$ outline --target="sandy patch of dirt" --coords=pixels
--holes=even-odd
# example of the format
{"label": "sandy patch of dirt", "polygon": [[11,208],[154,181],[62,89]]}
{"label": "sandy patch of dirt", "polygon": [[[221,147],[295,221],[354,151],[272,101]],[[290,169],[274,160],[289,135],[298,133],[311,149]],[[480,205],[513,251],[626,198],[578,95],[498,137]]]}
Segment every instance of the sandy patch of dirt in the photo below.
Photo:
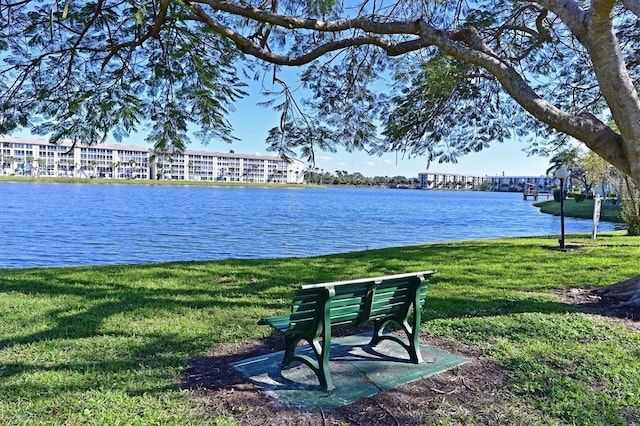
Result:
{"label": "sandy patch of dirt", "polygon": [[596,287],[588,287],[586,288],[570,288],[557,291],[556,292],[563,302],[574,306],[587,313],[599,315],[611,321],[622,323],[633,329],[640,331],[640,308],[632,306],[618,307],[619,301],[603,298],[596,294]]}
{"label": "sandy patch of dirt", "polygon": [[242,425],[313,425],[358,424],[374,426],[429,424],[431,419],[448,411],[449,415],[472,416],[475,424],[495,423],[495,419],[482,421],[483,412],[493,416],[485,409],[494,402],[506,379],[503,371],[489,360],[483,359],[472,349],[453,341],[422,335],[420,342],[470,358],[470,362],[446,372],[410,383],[342,407],[329,410],[299,410],[288,407],[263,392],[230,367],[231,362],[283,349],[283,338],[278,337],[219,347],[215,352],[203,357],[193,359],[185,377],[184,387],[195,391],[196,398],[204,400],[208,410],[218,416],[231,415]]}

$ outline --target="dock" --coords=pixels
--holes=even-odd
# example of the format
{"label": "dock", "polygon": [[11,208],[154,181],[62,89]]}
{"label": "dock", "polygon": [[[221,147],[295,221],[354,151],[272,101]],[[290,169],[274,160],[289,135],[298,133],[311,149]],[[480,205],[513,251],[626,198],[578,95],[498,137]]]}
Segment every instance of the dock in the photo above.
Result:
{"label": "dock", "polygon": [[549,199],[551,194],[551,191],[545,190],[538,190],[538,188],[531,186],[527,186],[523,191],[523,200],[527,200],[530,198],[536,201],[538,200],[539,195],[546,195],[546,198]]}

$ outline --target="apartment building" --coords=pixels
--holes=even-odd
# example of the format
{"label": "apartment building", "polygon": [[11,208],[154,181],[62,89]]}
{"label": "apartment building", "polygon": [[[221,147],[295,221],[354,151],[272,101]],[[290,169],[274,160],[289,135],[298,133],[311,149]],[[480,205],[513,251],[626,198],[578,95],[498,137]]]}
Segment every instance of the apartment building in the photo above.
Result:
{"label": "apartment building", "polygon": [[551,177],[541,176],[478,176],[444,173],[424,172],[418,174],[418,187],[424,189],[440,189],[477,190],[481,189],[499,191],[520,191],[527,187],[534,187],[540,190],[546,190],[554,186],[555,178]]}
{"label": "apartment building", "polygon": [[204,181],[251,182],[260,183],[304,183],[304,162],[294,159],[289,162],[275,156],[252,155],[203,151],[186,151],[182,153],[159,153],[144,147],[99,144],[95,145],[73,144],[68,140],[56,145],[51,144],[46,140],[4,137],[0,136],[0,175],[17,175],[125,179],[146,179]]}

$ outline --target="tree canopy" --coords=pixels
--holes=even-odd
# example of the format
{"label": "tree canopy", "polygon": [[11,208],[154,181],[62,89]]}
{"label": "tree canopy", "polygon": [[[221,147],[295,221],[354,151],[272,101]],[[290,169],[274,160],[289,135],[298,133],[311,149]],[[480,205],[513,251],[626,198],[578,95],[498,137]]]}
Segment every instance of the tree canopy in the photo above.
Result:
{"label": "tree canopy", "polygon": [[[423,155],[430,161],[448,161],[508,138],[527,139],[532,152],[546,151],[574,137],[640,184],[640,101],[637,94],[640,0],[548,0],[514,1],[493,0],[432,2],[408,0],[265,0],[257,1],[103,0],[84,2],[69,0],[38,1],[0,0],[0,134],[27,127],[38,133],[90,143],[99,142],[111,134],[119,140],[138,128],[150,126],[148,138],[158,149],[184,149],[192,125],[203,139],[232,140],[227,114],[236,99],[245,95],[245,82],[266,76],[283,89],[269,92],[266,104],[283,113],[266,140],[271,149],[287,156],[299,152],[311,159],[317,149],[332,150],[337,146],[377,153],[399,151],[411,156]],[[283,67],[298,67],[303,99],[283,80]],[[614,121],[619,132],[610,129]]]}

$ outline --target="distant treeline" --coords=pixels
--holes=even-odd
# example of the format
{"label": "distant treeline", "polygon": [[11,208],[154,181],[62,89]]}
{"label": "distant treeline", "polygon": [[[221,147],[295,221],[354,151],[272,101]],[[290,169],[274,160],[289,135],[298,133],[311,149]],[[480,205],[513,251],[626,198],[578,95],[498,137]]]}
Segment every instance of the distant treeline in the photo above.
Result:
{"label": "distant treeline", "polygon": [[394,188],[401,187],[415,187],[418,183],[418,179],[414,177],[410,178],[403,176],[383,176],[367,177],[358,172],[350,173],[343,170],[336,170],[335,173],[318,169],[305,171],[305,181],[310,184],[329,185],[362,186],[385,186]]}

